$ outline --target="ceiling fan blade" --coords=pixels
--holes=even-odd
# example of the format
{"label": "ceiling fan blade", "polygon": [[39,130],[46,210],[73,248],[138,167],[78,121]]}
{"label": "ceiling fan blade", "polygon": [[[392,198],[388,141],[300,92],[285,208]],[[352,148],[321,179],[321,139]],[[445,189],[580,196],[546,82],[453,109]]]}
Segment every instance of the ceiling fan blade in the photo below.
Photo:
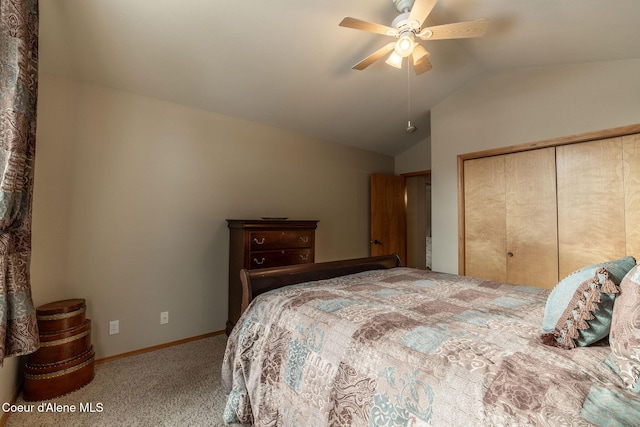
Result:
{"label": "ceiling fan blade", "polygon": [[488,27],[488,20],[484,19],[482,20],[461,22],[430,27],[423,29],[418,35],[421,39],[426,40],[452,39],[480,37],[485,35]]}
{"label": "ceiling fan blade", "polygon": [[432,66],[429,60],[430,54],[420,45],[416,45],[413,53],[411,54],[410,59],[412,62],[415,73],[419,75],[432,69]]}
{"label": "ceiling fan blade", "polygon": [[408,19],[409,21],[414,20],[418,22],[420,27],[422,25],[434,7],[438,0],[415,0],[414,4],[412,8]]}
{"label": "ceiling fan blade", "polygon": [[379,24],[372,23],[354,18],[346,17],[340,22],[339,26],[375,33],[384,35],[395,36],[397,35],[397,30],[391,27]]}
{"label": "ceiling fan blade", "polygon": [[358,70],[363,70],[376,61],[380,59],[394,49],[395,43],[391,42],[376,51],[352,67],[353,69]]}

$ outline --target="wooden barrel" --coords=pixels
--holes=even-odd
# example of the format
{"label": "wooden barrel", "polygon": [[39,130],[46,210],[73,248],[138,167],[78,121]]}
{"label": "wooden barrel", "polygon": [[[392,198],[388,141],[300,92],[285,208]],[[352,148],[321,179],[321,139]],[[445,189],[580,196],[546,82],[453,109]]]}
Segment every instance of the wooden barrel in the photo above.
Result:
{"label": "wooden barrel", "polygon": [[80,326],[85,321],[86,311],[85,299],[69,299],[50,303],[37,307],[36,312],[39,330],[41,334],[54,332],[58,332]]}
{"label": "wooden barrel", "polygon": [[94,377],[94,363],[95,353],[92,345],[88,350],[74,358],[68,359],[64,362],[38,365],[32,365],[28,361],[24,368],[24,382],[23,397],[25,401],[34,401],[47,400],[67,394],[78,389],[91,382]]}
{"label": "wooden barrel", "polygon": [[58,332],[40,334],[40,348],[28,357],[28,364],[33,365],[59,363],[74,358],[88,350],[91,345],[91,321],[87,318],[83,323],[76,327]]}

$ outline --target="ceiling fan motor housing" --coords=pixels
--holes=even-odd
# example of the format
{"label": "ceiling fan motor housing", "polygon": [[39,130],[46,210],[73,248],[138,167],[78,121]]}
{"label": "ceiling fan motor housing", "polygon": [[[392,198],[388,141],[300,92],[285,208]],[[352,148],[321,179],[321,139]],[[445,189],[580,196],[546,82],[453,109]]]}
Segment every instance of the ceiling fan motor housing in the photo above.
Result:
{"label": "ceiling fan motor housing", "polygon": [[392,22],[392,26],[396,31],[395,37],[400,37],[405,33],[410,32],[416,34],[421,24],[415,20],[409,20],[410,12],[405,12],[398,15]]}

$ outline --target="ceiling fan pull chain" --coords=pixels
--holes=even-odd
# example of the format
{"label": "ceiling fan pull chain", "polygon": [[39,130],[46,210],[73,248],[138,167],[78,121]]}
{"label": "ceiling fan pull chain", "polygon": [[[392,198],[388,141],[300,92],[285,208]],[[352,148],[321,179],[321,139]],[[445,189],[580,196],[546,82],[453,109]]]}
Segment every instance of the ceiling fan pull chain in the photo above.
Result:
{"label": "ceiling fan pull chain", "polygon": [[416,127],[412,125],[410,120],[411,118],[411,101],[410,78],[410,68],[409,63],[410,59],[408,57],[407,60],[407,82],[408,104],[408,122],[406,130],[408,133],[412,133],[416,131],[417,129]]}

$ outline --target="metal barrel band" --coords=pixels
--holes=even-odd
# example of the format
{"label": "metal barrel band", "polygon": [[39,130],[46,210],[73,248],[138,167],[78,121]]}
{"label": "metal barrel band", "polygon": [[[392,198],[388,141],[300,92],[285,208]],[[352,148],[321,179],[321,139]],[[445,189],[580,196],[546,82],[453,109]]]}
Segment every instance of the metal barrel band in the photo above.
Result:
{"label": "metal barrel band", "polygon": [[82,313],[86,312],[86,307],[82,307],[81,309],[65,313],[46,315],[37,315],[37,320],[42,320],[46,321],[51,320],[58,320],[70,318]]}
{"label": "metal barrel band", "polygon": [[40,347],[49,347],[66,344],[67,343],[80,339],[86,336],[90,333],[89,329],[82,333],[74,336],[48,342],[40,342]]}
{"label": "metal barrel band", "polygon": [[91,363],[93,363],[93,358],[92,358],[80,364],[57,372],[45,374],[33,374],[25,373],[25,378],[28,379],[38,380],[55,378],[61,376],[74,372],[81,369],[85,367]]}

